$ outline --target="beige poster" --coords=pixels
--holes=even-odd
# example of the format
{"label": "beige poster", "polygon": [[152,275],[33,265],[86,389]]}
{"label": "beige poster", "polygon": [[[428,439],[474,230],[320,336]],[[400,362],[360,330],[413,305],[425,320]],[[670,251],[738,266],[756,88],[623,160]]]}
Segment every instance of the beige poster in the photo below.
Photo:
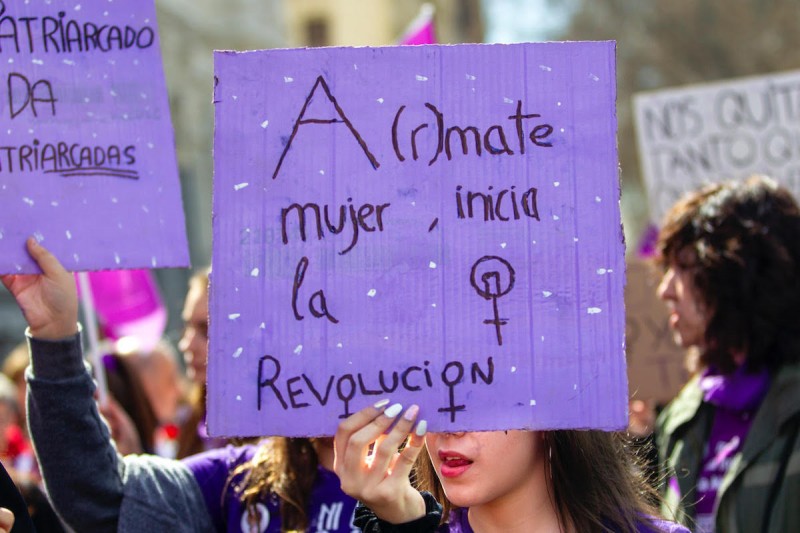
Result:
{"label": "beige poster", "polygon": [[688,374],[684,367],[685,351],[674,343],[672,333],[668,324],[668,315],[665,304],[658,299],[656,291],[660,278],[660,273],[648,262],[638,259],[629,259],[627,263],[627,284],[625,290],[626,314],[626,349],[630,399],[652,400],[663,405],[672,399],[688,379]]}

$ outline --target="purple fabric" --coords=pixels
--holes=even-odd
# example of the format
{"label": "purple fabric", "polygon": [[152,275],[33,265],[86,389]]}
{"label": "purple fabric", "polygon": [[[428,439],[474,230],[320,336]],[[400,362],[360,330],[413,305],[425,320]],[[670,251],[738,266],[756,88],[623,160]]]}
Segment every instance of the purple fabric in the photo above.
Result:
{"label": "purple fabric", "polygon": [[704,400],[717,406],[713,423],[709,436],[697,482],[697,498],[696,514],[697,532],[702,533],[712,533],[714,529],[714,520],[717,501],[717,492],[734,456],[740,451],[752,423],[753,417],[769,387],[770,377],[766,370],[756,374],[747,374],[741,366],[737,371],[730,375],[721,375],[707,370],[700,382],[700,388],[704,391]]}
{"label": "purple fabric", "polygon": [[[449,523],[442,526],[438,529],[442,533],[474,533],[470,525],[468,519],[468,509],[457,509],[451,512]],[[638,523],[638,529],[639,533],[689,533],[689,530],[679,524],[658,519],[653,519],[652,527],[644,522]]]}
{"label": "purple fabric", "polygon": [[[200,488],[213,522],[218,532],[231,532],[250,531],[246,527],[247,513],[235,491],[235,487],[242,480],[242,476],[238,475],[228,482],[232,471],[252,458],[257,450],[255,444],[238,447],[230,446],[189,457],[183,461],[194,475]],[[341,491],[339,480],[334,473],[320,467],[318,477],[313,490],[310,517],[309,531],[331,533],[353,533],[358,530],[351,525],[356,502]],[[278,533],[282,530],[279,514],[279,499],[273,494],[264,494],[256,507],[259,514],[260,524],[257,530],[261,533]]]}
{"label": "purple fabric", "polygon": [[760,403],[767,391],[770,381],[769,373],[766,369],[756,374],[748,373],[740,366],[732,375],[717,374],[714,370],[707,370],[700,381],[699,385],[704,394],[704,401],[735,411],[754,410]]}

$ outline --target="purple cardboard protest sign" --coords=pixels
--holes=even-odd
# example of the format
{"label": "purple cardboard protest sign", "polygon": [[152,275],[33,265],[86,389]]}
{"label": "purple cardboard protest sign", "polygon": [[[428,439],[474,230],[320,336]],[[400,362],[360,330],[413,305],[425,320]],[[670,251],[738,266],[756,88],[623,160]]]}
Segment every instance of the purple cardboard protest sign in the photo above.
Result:
{"label": "purple cardboard protest sign", "polygon": [[175,150],[159,44],[155,10],[153,1],[119,0],[112,2],[87,2],[56,0],[0,3],[0,64],[4,64],[0,90],[0,273],[38,272],[23,244],[33,234],[71,270],[121,269],[187,266],[189,261]]}
{"label": "purple cardboard protest sign", "polygon": [[216,105],[213,267],[210,304],[209,429],[217,435],[332,435],[340,418],[386,397],[405,405],[418,404],[432,431],[567,428],[623,428],[628,421],[624,347],[624,247],[620,221],[616,139],[614,44],[610,42],[560,43],[216,52]]}

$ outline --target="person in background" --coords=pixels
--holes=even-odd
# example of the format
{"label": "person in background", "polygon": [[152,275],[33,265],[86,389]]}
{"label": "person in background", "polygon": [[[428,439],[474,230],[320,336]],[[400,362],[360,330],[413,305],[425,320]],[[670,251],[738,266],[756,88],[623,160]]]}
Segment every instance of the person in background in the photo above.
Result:
{"label": "person in background", "polygon": [[122,456],[117,453],[94,400],[95,384],[83,361],[77,322],[77,293],[73,276],[65,271],[57,259],[32,238],[27,241],[28,251],[44,273],[33,275],[4,275],[0,278],[16,300],[28,324],[28,339],[32,361],[27,373],[29,427],[52,504],[64,522],[74,531],[148,533],[167,531],[174,533],[209,531],[276,533],[287,531],[325,531],[329,533],[351,533],[355,501],[341,491],[339,480],[333,472],[333,450],[330,439],[266,439],[255,445],[232,446],[211,450],[183,461],[170,460],[147,454]]}
{"label": "person in background", "polygon": [[669,308],[669,325],[681,347],[698,349],[696,374],[659,416],[655,434],[664,471],[664,510],[702,533],[800,531],[800,307],[800,209],[788,191],[769,178],[756,175],[744,181],[710,185],[681,199],[667,214],[658,238],[657,253],[665,272],[657,293]]}
{"label": "person in background", "polygon": [[384,400],[351,416],[340,424],[335,437],[335,470],[342,482],[343,490],[360,500],[355,523],[366,532],[439,532],[462,533],[500,531],[505,533],[552,532],[689,532],[684,527],[654,517],[656,510],[648,504],[649,487],[642,476],[636,472],[620,441],[621,435],[602,431],[559,430],[555,431],[510,431],[435,433],[426,434],[425,420],[415,423],[420,408],[411,405],[401,416],[402,406]]}
{"label": "person in background", "polygon": [[227,440],[209,437],[206,426],[206,373],[208,354],[208,289],[210,269],[204,269],[192,277],[189,282],[189,288],[183,308],[184,331],[178,346],[185,359],[187,376],[191,383],[189,395],[189,412],[179,429],[177,449],[177,458],[183,458],[227,444]]}

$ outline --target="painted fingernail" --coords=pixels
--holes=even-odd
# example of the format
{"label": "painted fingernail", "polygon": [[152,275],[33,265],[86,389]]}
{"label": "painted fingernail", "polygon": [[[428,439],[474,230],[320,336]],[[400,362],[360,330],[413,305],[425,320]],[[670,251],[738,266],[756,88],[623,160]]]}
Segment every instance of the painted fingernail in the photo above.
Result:
{"label": "painted fingernail", "polygon": [[427,430],[427,421],[425,420],[420,420],[416,427],[415,434],[420,437],[424,436],[426,434]]}
{"label": "painted fingernail", "polygon": [[390,400],[388,399],[382,399],[374,404],[374,408],[378,409],[382,409],[384,407],[389,404]]}
{"label": "painted fingernail", "polygon": [[417,405],[411,405],[405,412],[403,416],[403,418],[409,421],[413,421],[416,417],[419,411],[419,406]]}
{"label": "painted fingernail", "polygon": [[384,415],[389,418],[395,418],[402,410],[402,405],[398,403],[395,403],[384,411]]}

